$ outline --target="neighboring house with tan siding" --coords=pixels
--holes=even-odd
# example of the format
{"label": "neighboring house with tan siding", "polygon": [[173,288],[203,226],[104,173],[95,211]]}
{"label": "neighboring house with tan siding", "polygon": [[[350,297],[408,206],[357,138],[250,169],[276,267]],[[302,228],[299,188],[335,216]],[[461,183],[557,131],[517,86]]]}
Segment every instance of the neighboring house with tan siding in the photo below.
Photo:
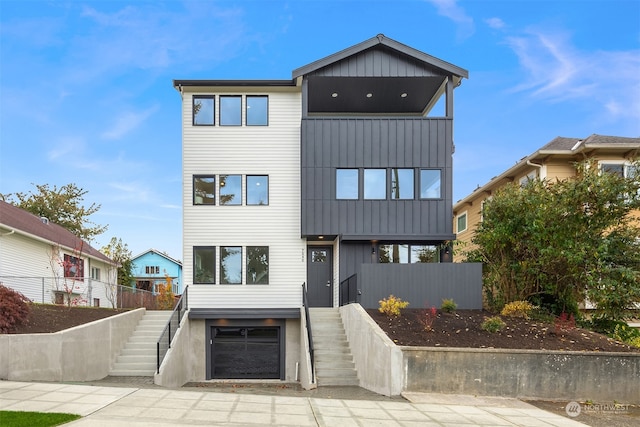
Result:
{"label": "neighboring house with tan siding", "polygon": [[453,225],[457,238],[458,243],[454,252],[454,261],[459,262],[464,260],[466,252],[474,248],[471,242],[478,224],[482,222],[482,211],[483,203],[498,189],[512,182],[518,182],[524,185],[528,179],[542,179],[550,181],[563,180],[574,176],[576,172],[574,164],[587,159],[597,160],[600,168],[625,175],[631,173],[633,160],[640,154],[640,138],[605,136],[594,134],[585,139],[558,137],[530,155],[518,161],[515,165],[476,189],[472,193],[455,203],[453,210]]}

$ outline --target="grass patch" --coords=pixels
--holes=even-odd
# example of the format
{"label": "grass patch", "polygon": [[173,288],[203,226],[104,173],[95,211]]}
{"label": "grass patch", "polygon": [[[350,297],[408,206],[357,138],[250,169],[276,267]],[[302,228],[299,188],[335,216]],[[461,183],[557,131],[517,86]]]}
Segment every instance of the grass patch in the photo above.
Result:
{"label": "grass patch", "polygon": [[4,427],[31,427],[33,426],[44,427],[56,426],[81,418],[81,415],[62,413],[23,412],[19,411],[0,411],[0,424]]}

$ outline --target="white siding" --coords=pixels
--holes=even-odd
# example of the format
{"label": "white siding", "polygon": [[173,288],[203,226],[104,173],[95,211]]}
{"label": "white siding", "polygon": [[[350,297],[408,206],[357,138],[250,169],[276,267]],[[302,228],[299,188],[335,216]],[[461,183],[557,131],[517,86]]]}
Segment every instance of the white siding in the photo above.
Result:
{"label": "white siding", "polygon": [[[64,254],[74,255],[71,251],[59,250],[57,246],[17,233],[5,233],[4,228],[0,237],[0,282],[6,286],[22,293],[33,302],[51,304],[55,299],[52,291],[64,289],[64,271],[56,260],[63,258]],[[109,265],[100,261],[84,259],[84,266],[85,280],[74,282],[74,292],[80,295],[85,301],[80,305],[93,305],[93,298],[99,298],[101,307],[111,306],[107,299],[106,294],[108,283],[116,283],[117,270]],[[101,282],[95,281],[91,282],[86,278],[90,277],[90,265],[101,269]]]}
{"label": "white siding", "polygon": [[[305,280],[305,243],[300,236],[300,146],[301,98],[299,88],[253,90],[252,93],[269,95],[269,126],[192,126],[192,93],[183,94],[183,203],[184,283],[189,285],[189,306],[195,308],[209,307],[226,308],[238,307],[249,308],[272,308],[299,307],[301,303],[301,285]],[[219,262],[221,246],[243,246],[243,276],[246,275],[246,246],[269,246],[269,285],[193,285],[193,246],[216,246],[216,283],[220,280]],[[269,206],[244,206],[221,206],[192,206],[192,176],[198,174],[269,175]],[[247,94],[246,87],[241,93],[225,88],[227,94]],[[221,92],[197,92],[216,95],[216,103]],[[243,178],[243,197],[246,183]]]}

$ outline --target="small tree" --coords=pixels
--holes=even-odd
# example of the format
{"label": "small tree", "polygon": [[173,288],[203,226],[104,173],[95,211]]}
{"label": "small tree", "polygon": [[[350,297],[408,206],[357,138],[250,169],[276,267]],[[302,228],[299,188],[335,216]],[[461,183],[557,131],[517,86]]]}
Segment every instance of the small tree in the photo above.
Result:
{"label": "small tree", "polygon": [[595,163],[585,162],[576,165],[577,173],[575,177],[561,181],[551,182],[532,180],[523,188],[513,183],[498,191],[484,204],[483,221],[479,226],[473,240],[478,248],[469,254],[468,260],[484,262],[483,276],[485,292],[492,308],[499,310],[508,302],[526,300],[549,307],[556,315],[562,312],[577,313],[578,303],[587,299],[596,305],[598,316],[613,319],[621,319],[634,303],[640,302],[640,231],[630,213],[639,207],[640,174],[623,177],[615,174],[601,172]]}
{"label": "small tree", "polygon": [[101,248],[101,252],[107,256],[118,265],[117,276],[117,284],[121,286],[131,287],[134,281],[132,255],[127,244],[123,242],[121,238],[112,237],[108,245]]}
{"label": "small tree", "polygon": [[174,294],[172,288],[172,278],[165,274],[165,283],[158,285],[158,295],[157,300],[159,310],[169,310],[173,309],[174,305]]}

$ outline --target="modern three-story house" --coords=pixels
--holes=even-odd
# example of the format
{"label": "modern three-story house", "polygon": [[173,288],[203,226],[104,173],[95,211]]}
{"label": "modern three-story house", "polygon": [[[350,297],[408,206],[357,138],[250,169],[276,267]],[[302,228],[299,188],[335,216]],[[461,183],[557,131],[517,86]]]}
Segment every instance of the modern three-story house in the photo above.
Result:
{"label": "modern three-story house", "polygon": [[189,380],[224,378],[271,378],[292,381],[302,357],[301,332],[302,283],[306,284],[310,307],[336,307],[339,303],[339,284],[374,264],[403,264],[450,261],[449,244],[455,237],[452,226],[453,92],[469,74],[463,69],[380,35],[293,71],[291,80],[173,80],[182,100],[183,162],[183,228],[184,284],[188,289],[188,317],[182,378]]}

